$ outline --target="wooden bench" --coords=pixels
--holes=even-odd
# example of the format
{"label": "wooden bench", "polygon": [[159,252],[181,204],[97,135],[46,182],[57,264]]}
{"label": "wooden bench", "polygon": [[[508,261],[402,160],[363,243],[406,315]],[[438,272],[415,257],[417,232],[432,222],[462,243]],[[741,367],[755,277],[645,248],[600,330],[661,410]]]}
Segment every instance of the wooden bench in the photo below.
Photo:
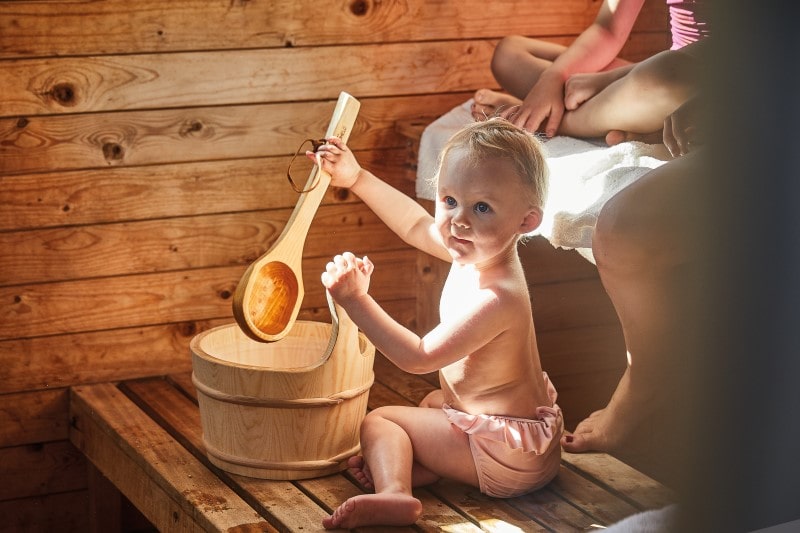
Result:
{"label": "wooden bench", "polygon": [[[321,531],[321,520],[346,499],[362,491],[347,472],[315,479],[296,481],[260,480],[226,473],[211,465],[204,452],[199,410],[189,372],[173,375],[112,383],[76,386],[71,389],[70,412],[71,418],[70,441],[88,457],[97,473],[90,485],[93,530],[110,531],[119,528],[119,495],[124,495],[159,531]],[[561,472],[549,486],[530,495],[505,500],[486,497],[473,487],[445,481],[414,491],[424,504],[424,514],[415,526],[398,531],[479,531],[483,530],[574,531],[611,524],[641,510],[658,508],[673,502],[673,494],[662,485],[606,454],[564,454]],[[369,396],[369,409],[389,404],[414,405],[436,386],[436,375],[417,376],[403,373],[378,354],[375,365],[376,379]]]}

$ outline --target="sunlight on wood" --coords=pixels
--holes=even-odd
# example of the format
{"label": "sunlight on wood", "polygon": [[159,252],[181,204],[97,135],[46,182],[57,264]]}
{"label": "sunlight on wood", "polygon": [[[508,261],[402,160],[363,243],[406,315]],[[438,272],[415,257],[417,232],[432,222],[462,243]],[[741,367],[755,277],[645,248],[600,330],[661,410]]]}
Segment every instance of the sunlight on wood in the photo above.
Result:
{"label": "sunlight on wood", "polygon": [[[480,525],[481,530],[486,531],[500,533],[521,533],[525,530],[499,519],[488,519],[486,520],[481,520],[479,525]],[[448,532],[458,532],[475,531],[475,525],[469,522],[463,522],[465,523],[452,524],[447,526],[443,526],[441,530]]]}

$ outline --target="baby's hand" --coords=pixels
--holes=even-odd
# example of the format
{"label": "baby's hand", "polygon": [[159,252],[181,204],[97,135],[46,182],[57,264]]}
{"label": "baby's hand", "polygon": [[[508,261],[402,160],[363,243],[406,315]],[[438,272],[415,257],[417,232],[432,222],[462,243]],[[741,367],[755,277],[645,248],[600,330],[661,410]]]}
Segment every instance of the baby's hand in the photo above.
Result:
{"label": "baby's hand", "polygon": [[305,152],[308,158],[316,162],[318,156],[323,170],[331,175],[332,180],[330,184],[337,187],[350,188],[355,183],[358,178],[361,168],[354,155],[342,140],[334,137],[326,139],[326,143],[320,146],[316,153],[309,151]]}
{"label": "baby's hand", "polygon": [[357,298],[367,294],[369,287],[370,277],[374,269],[374,264],[365,256],[361,260],[349,251],[336,256],[326,266],[326,271],[322,274],[321,279],[323,284],[337,302],[344,303],[348,300]]}

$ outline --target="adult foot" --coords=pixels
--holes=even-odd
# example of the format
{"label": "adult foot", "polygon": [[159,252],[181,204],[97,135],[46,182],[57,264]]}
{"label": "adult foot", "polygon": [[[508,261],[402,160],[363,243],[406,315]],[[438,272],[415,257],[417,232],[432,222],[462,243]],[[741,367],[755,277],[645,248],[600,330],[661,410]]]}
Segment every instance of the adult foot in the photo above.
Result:
{"label": "adult foot", "polygon": [[573,433],[562,436],[561,443],[565,451],[573,453],[579,453],[589,451],[597,451],[611,453],[620,450],[642,420],[654,411],[656,402],[652,394],[645,397],[633,393],[630,384],[630,370],[628,369],[623,375],[611,399],[605,408],[595,412],[578,424]]}
{"label": "adult foot", "polygon": [[475,94],[473,98],[474,102],[471,107],[471,114],[476,121],[484,120],[495,115],[500,111],[506,108],[520,105],[523,102],[509,94],[503,93],[488,89],[479,89]]}
{"label": "adult foot", "polygon": [[353,476],[362,486],[366,490],[370,491],[374,490],[374,483],[369,469],[362,456],[354,456],[348,459],[348,469]]}
{"label": "adult foot", "polygon": [[612,452],[617,443],[614,432],[614,423],[609,407],[595,412],[578,424],[573,433],[562,436],[561,443],[565,451],[572,453],[578,453],[592,451]]}
{"label": "adult foot", "polygon": [[360,495],[350,498],[337,508],[331,516],[323,520],[323,526],[327,529],[335,529],[340,528],[349,529],[360,526],[379,525],[397,526],[410,525],[416,522],[422,511],[422,505],[420,501],[412,496],[406,494],[386,493]]}

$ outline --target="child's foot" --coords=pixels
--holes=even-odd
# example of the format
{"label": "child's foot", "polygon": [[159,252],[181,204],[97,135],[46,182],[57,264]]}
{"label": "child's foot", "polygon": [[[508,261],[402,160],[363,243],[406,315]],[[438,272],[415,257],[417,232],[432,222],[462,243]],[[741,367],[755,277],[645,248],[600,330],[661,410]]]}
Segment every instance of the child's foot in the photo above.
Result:
{"label": "child's foot", "polygon": [[348,499],[329,517],[323,520],[323,526],[327,529],[343,528],[348,529],[361,526],[378,525],[400,526],[414,524],[422,513],[422,503],[412,496],[404,494],[387,493],[359,495]]}
{"label": "child's foot", "polygon": [[502,93],[488,89],[479,89],[473,97],[474,101],[471,108],[471,114],[476,121],[480,121],[496,115],[502,109],[515,106],[520,105],[521,101],[510,94]]}
{"label": "child's foot", "polygon": [[362,456],[354,456],[348,459],[348,468],[350,472],[362,486],[366,491],[374,491],[374,483],[368,467]]}

